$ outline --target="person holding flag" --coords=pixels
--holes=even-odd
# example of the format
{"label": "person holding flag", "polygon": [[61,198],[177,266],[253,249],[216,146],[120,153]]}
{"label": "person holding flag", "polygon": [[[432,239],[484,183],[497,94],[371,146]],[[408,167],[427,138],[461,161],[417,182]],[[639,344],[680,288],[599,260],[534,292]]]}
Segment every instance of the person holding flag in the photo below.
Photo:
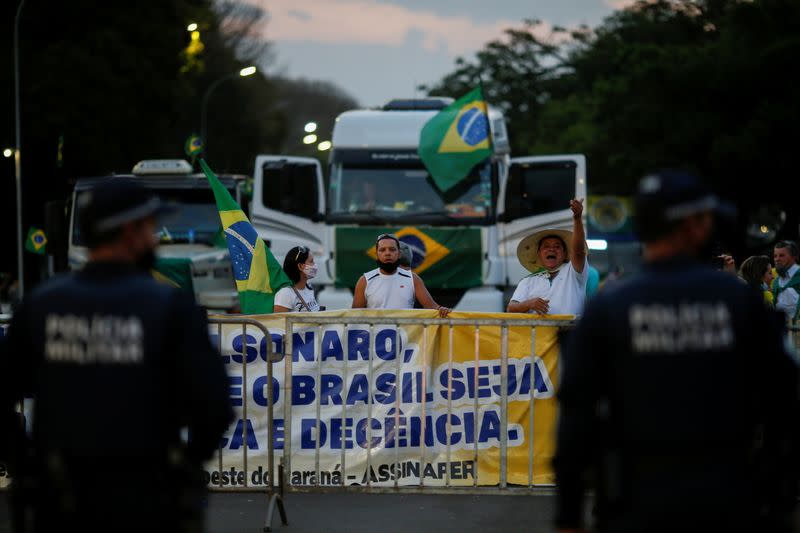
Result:
{"label": "person holding flag", "polygon": [[194,135],[186,141],[186,151],[188,156],[198,159],[201,168],[208,179],[214,195],[230,255],[235,280],[240,301],[240,309],[243,314],[265,314],[273,312],[275,295],[280,288],[292,286],[292,282],[265,244],[242,210],[202,157],[202,143],[198,136]]}

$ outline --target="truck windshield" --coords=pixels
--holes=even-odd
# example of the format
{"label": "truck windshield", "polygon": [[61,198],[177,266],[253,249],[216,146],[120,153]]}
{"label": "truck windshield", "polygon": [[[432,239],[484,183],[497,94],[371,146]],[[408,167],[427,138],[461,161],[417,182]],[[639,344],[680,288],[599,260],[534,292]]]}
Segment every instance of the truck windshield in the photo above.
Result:
{"label": "truck windshield", "polygon": [[363,164],[334,161],[331,167],[328,218],[335,221],[358,221],[368,219],[368,222],[392,222],[410,218],[422,222],[449,224],[480,223],[488,221],[493,213],[492,179],[492,162],[488,159],[474,167],[468,176],[460,183],[445,193],[439,190],[420,161]]}
{"label": "truck windshield", "polygon": [[[159,217],[157,229],[162,243],[194,243],[213,244],[218,240],[221,227],[220,219],[213,195],[209,189],[194,190],[190,189],[153,189],[152,193],[156,195],[164,202],[174,208],[171,213]],[[73,232],[72,237],[74,245],[86,246],[81,236],[78,221],[80,216],[79,209],[81,202],[76,200],[73,216]],[[79,191],[78,196],[86,193]]]}

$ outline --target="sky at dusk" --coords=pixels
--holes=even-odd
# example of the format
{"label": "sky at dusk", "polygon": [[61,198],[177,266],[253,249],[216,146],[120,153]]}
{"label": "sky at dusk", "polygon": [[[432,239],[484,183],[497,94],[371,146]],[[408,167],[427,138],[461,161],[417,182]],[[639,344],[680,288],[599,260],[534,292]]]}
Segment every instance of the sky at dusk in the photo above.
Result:
{"label": "sky at dusk", "polygon": [[454,69],[454,61],[459,55],[468,59],[487,42],[502,37],[503,29],[520,25],[524,19],[538,19],[544,22],[541,29],[546,34],[553,25],[569,27],[585,24],[595,26],[614,10],[627,4],[629,0],[249,0],[267,12],[266,22],[257,28],[261,37],[273,42],[274,58],[269,65],[263,65],[268,71],[290,77],[329,80],[342,88],[364,106],[377,106],[392,98],[414,96],[417,84],[433,84]]}

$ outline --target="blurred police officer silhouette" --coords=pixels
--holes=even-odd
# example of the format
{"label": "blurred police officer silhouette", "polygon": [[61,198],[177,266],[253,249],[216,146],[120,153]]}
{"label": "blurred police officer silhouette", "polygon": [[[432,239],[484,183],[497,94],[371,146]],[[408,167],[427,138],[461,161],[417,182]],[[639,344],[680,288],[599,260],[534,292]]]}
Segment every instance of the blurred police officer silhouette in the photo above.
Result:
{"label": "blurred police officer silhouette", "polygon": [[[156,218],[165,206],[132,180],[112,177],[77,198],[81,205],[80,233],[89,247],[89,261],[83,270],[44,283],[25,298],[12,319],[1,361],[4,379],[3,411],[7,413],[12,402],[24,396],[34,399],[32,436],[19,436],[12,459],[17,475],[13,484],[16,527],[23,531],[89,531],[202,530],[204,489],[201,464],[211,456],[234,415],[227,394],[227,376],[219,356],[210,343],[206,313],[195,304],[192,294],[155,281],[148,273],[156,255]],[[188,441],[181,437],[183,428],[188,429]]]}
{"label": "blurred police officer silhouette", "polygon": [[587,471],[594,474],[596,531],[613,532],[710,531],[790,531],[789,516],[795,501],[794,427],[797,423],[797,367],[784,348],[780,317],[770,314],[757,295],[733,276],[717,271],[697,259],[705,258],[715,219],[724,206],[694,175],[678,172],[662,172],[641,179],[635,199],[637,233],[644,244],[644,271],[604,290],[591,301],[578,325],[565,341],[559,399],[561,409],[555,465],[558,489],[557,526],[561,532],[582,530],[582,501]]}

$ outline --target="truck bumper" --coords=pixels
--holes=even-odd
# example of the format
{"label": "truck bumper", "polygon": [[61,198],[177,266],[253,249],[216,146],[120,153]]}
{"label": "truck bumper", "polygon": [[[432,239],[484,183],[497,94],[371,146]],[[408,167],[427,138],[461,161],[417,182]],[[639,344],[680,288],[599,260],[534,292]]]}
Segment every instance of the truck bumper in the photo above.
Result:
{"label": "truck bumper", "polygon": [[479,287],[477,288],[469,289],[463,296],[454,309],[457,311],[485,312],[504,312],[503,292],[493,287]]}
{"label": "truck bumper", "polygon": [[338,288],[331,286],[327,286],[317,294],[317,300],[320,306],[325,306],[326,310],[347,309],[351,309],[353,298],[353,294],[348,288]]}
{"label": "truck bumper", "polygon": [[235,290],[204,290],[196,293],[196,300],[199,305],[208,309],[217,310],[230,311],[239,305],[238,294]]}

